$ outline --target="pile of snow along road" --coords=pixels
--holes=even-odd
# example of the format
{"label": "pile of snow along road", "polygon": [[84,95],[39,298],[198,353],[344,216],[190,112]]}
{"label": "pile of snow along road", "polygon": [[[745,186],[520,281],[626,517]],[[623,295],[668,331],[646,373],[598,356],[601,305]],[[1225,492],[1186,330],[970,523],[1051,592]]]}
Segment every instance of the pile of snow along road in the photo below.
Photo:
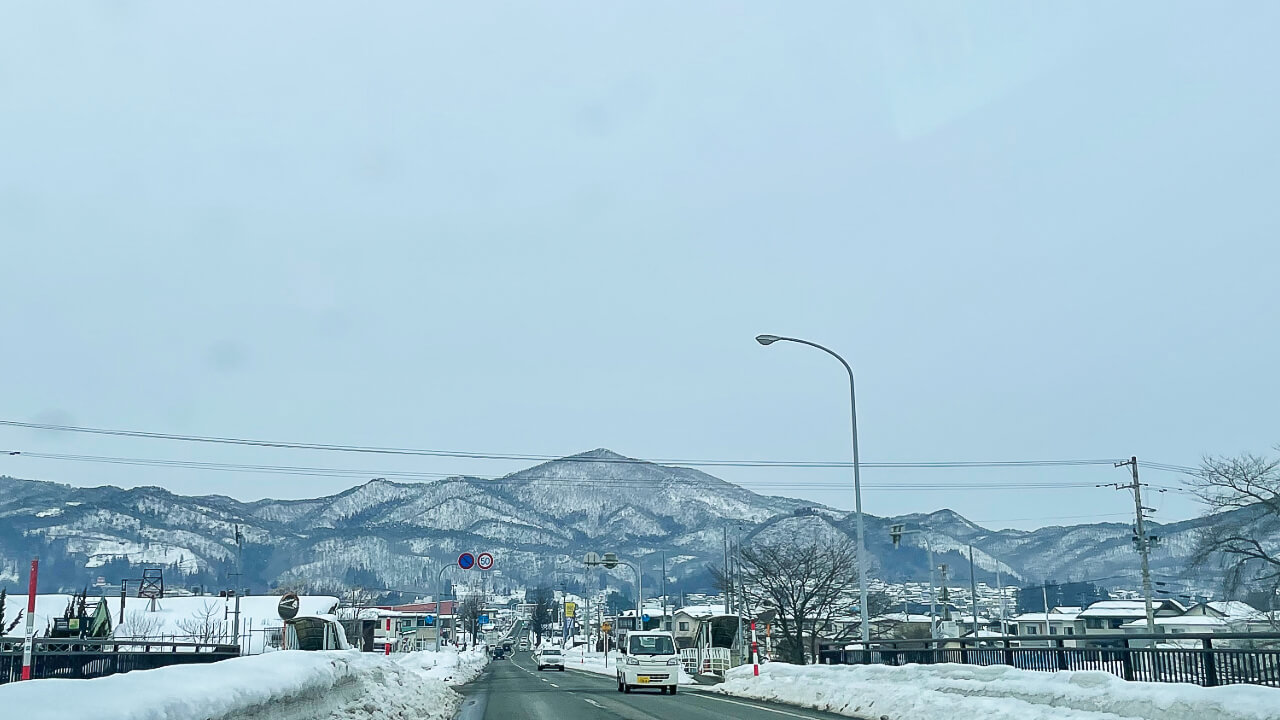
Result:
{"label": "pile of snow along road", "polygon": [[350,651],[309,652],[283,651],[204,664],[166,667],[87,680],[46,679],[0,685],[0,706],[16,711],[25,720],[60,720],[77,717],[98,720],[316,720],[389,720],[413,717],[425,720],[446,720],[454,716],[463,699],[452,687],[469,681],[480,673],[487,661],[486,653],[445,651],[386,656]]}
{"label": "pile of snow along road", "polygon": [[1002,666],[980,666],[953,664],[892,666],[800,666],[774,662],[761,666],[760,677],[753,677],[751,665],[733,668],[715,692],[759,700],[774,701],[861,718],[897,720],[918,720],[922,718],[981,718],[985,720],[1277,720],[1280,716],[1280,689],[1242,685],[1208,688],[1188,684],[1128,682],[1109,673],[1097,671],[1037,672]]}

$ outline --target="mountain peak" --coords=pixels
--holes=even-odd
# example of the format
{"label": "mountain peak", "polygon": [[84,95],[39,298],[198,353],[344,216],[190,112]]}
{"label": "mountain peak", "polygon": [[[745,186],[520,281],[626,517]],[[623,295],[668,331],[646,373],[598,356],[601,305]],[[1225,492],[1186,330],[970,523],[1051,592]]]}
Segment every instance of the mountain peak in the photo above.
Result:
{"label": "mountain peak", "polygon": [[573,455],[561,459],[568,460],[583,459],[613,461],[624,461],[633,460],[617,453],[606,448],[599,448]]}

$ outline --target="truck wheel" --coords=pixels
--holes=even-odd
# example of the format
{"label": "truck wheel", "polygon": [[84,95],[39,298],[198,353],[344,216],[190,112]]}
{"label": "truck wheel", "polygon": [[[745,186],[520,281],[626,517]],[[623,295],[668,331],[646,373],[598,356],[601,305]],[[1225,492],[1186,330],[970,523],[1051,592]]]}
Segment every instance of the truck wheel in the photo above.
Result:
{"label": "truck wheel", "polygon": [[623,692],[623,684],[621,676],[618,677],[617,687],[617,691],[619,692]]}
{"label": "truck wheel", "polygon": [[628,693],[628,694],[632,692],[632,686],[624,683],[623,688],[624,693]]}
{"label": "truck wheel", "polygon": [[677,687],[676,685],[672,685],[669,690],[670,694],[675,695],[677,691]]}

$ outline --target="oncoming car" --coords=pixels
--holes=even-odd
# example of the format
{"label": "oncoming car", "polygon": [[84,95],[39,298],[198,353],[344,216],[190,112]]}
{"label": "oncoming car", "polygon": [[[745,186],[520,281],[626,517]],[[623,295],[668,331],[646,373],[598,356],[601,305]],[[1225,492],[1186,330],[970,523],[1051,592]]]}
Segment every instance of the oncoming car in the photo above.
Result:
{"label": "oncoming car", "polygon": [[628,693],[638,687],[658,687],[665,693],[676,694],[680,668],[680,659],[673,636],[668,632],[628,632],[621,647],[625,657],[618,665],[617,678],[619,691]]}

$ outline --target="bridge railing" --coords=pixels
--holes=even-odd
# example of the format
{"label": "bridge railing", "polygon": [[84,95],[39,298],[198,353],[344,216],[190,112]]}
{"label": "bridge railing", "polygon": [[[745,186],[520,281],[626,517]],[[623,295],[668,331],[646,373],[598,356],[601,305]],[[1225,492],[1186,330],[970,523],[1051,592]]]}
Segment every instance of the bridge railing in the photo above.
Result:
{"label": "bridge railing", "polygon": [[[237,657],[240,653],[239,646],[213,643],[162,641],[117,638],[109,639],[70,639],[37,637],[32,644],[32,679],[57,678],[88,679],[137,670],[153,669],[170,665],[206,663]],[[0,683],[18,681],[21,677],[25,639],[20,637],[0,637]]]}
{"label": "bridge railing", "polygon": [[1127,680],[1190,683],[1206,686],[1252,684],[1280,687],[1280,633],[1192,633],[1172,635],[1138,634],[1019,636],[909,640],[872,640],[867,648],[857,646],[820,652],[821,664],[879,664],[892,665],[954,663],[978,665],[1006,665],[1022,669],[1046,671],[1073,670],[1097,670],[1109,672]]}

